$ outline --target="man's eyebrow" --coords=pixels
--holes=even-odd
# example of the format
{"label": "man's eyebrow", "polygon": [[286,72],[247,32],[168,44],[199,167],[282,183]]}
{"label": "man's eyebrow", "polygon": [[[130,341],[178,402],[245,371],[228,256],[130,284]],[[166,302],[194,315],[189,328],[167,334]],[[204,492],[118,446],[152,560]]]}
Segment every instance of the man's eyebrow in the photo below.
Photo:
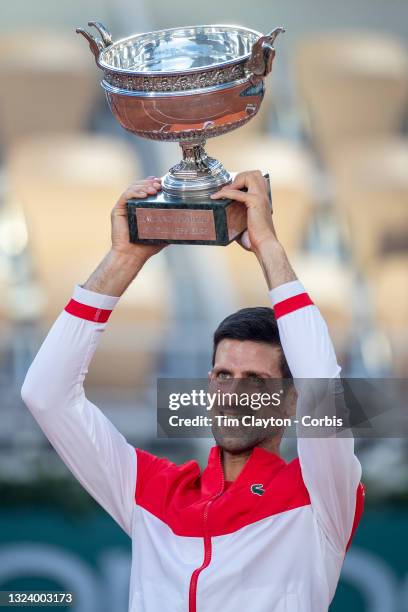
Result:
{"label": "man's eyebrow", "polygon": [[244,371],[243,373],[245,377],[256,376],[264,378],[272,378],[271,374],[265,372],[251,371]]}
{"label": "man's eyebrow", "polygon": [[214,365],[213,368],[214,371],[220,371],[231,372],[231,369],[225,366],[219,365]]}

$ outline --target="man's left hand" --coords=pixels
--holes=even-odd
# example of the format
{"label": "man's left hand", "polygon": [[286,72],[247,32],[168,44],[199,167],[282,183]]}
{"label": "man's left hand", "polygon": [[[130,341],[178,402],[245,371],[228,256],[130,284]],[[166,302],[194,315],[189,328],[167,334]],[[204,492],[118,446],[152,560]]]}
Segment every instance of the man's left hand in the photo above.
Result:
{"label": "man's left hand", "polygon": [[[266,180],[260,171],[256,170],[254,171],[248,171],[237,174],[233,182],[225,186],[220,190],[211,196],[211,199],[216,199],[229,198],[236,201],[244,203],[247,208],[247,229],[237,241],[247,250],[259,253],[261,247],[266,241],[277,240],[272,218],[271,203],[269,198]],[[245,187],[246,191],[242,191]]]}

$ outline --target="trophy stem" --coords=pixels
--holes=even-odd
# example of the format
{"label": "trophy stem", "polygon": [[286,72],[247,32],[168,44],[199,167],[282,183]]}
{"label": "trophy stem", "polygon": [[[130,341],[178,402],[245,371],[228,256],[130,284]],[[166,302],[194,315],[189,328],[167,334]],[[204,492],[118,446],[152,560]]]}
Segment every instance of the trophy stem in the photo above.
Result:
{"label": "trophy stem", "polygon": [[194,172],[208,174],[208,156],[204,150],[205,141],[197,143],[191,142],[179,142],[183,155],[183,161],[177,166],[182,165],[184,170],[191,170]]}
{"label": "trophy stem", "polygon": [[205,140],[195,141],[183,141],[179,143],[182,149],[183,159],[170,169],[163,179],[163,190],[169,194],[181,197],[202,196],[217,190],[222,186],[231,181],[231,176],[219,161],[213,158],[208,156],[204,148]]}

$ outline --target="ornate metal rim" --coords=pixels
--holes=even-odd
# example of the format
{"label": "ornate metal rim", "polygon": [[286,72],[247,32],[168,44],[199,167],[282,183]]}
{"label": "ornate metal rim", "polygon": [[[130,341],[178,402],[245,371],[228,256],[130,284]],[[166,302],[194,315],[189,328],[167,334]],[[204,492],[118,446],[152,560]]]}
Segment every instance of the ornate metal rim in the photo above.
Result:
{"label": "ornate metal rim", "polygon": [[[215,87],[249,78],[253,84],[263,79],[271,72],[273,59],[275,55],[273,44],[277,36],[286,30],[280,26],[264,36],[257,31],[240,26],[213,24],[215,25],[193,26],[156,31],[152,33],[135,35],[122,39],[114,43],[111,34],[101,22],[89,21],[88,25],[94,27],[100,33],[100,38],[96,38],[84,28],[77,28],[76,32],[83,35],[88,42],[97,64],[104,72],[104,81],[106,85],[123,91],[152,93],[169,93],[189,91]],[[196,30],[206,28],[211,29],[218,28],[225,32],[226,28],[251,34],[258,38],[253,44],[250,52],[232,59],[209,66],[203,66],[177,71],[168,72],[164,71],[131,71],[115,67],[103,61],[104,57],[119,45],[138,38],[143,42],[143,38],[147,36],[163,34],[170,32]]]}
{"label": "ornate metal rim", "polygon": [[143,97],[150,96],[165,96],[169,94],[173,97],[179,95],[188,95],[208,93],[218,90],[239,85],[249,80],[244,64],[240,64],[220,70],[208,72],[202,72],[191,75],[176,76],[171,78],[169,77],[132,77],[105,72],[104,79],[101,84],[104,89],[110,93]]}

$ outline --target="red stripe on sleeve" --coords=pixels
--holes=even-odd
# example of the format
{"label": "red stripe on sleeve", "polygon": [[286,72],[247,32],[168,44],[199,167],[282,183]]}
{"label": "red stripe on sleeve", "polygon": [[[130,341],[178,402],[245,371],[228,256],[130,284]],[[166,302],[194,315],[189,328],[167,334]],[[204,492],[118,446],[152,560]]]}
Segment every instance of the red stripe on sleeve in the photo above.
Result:
{"label": "red stripe on sleeve", "polygon": [[313,305],[313,302],[307,293],[302,293],[286,299],[278,303],[274,306],[274,310],[275,318],[277,319],[285,315],[309,305]]}
{"label": "red stripe on sleeve", "polygon": [[356,498],[356,503],[354,519],[351,534],[347,544],[346,552],[350,546],[355,533],[363,513],[365,500],[365,486],[360,482],[357,489]]}
{"label": "red stripe on sleeve", "polygon": [[73,299],[72,298],[65,308],[65,311],[74,316],[90,321],[101,323],[107,322],[112,312],[112,310],[101,309],[82,304]]}

